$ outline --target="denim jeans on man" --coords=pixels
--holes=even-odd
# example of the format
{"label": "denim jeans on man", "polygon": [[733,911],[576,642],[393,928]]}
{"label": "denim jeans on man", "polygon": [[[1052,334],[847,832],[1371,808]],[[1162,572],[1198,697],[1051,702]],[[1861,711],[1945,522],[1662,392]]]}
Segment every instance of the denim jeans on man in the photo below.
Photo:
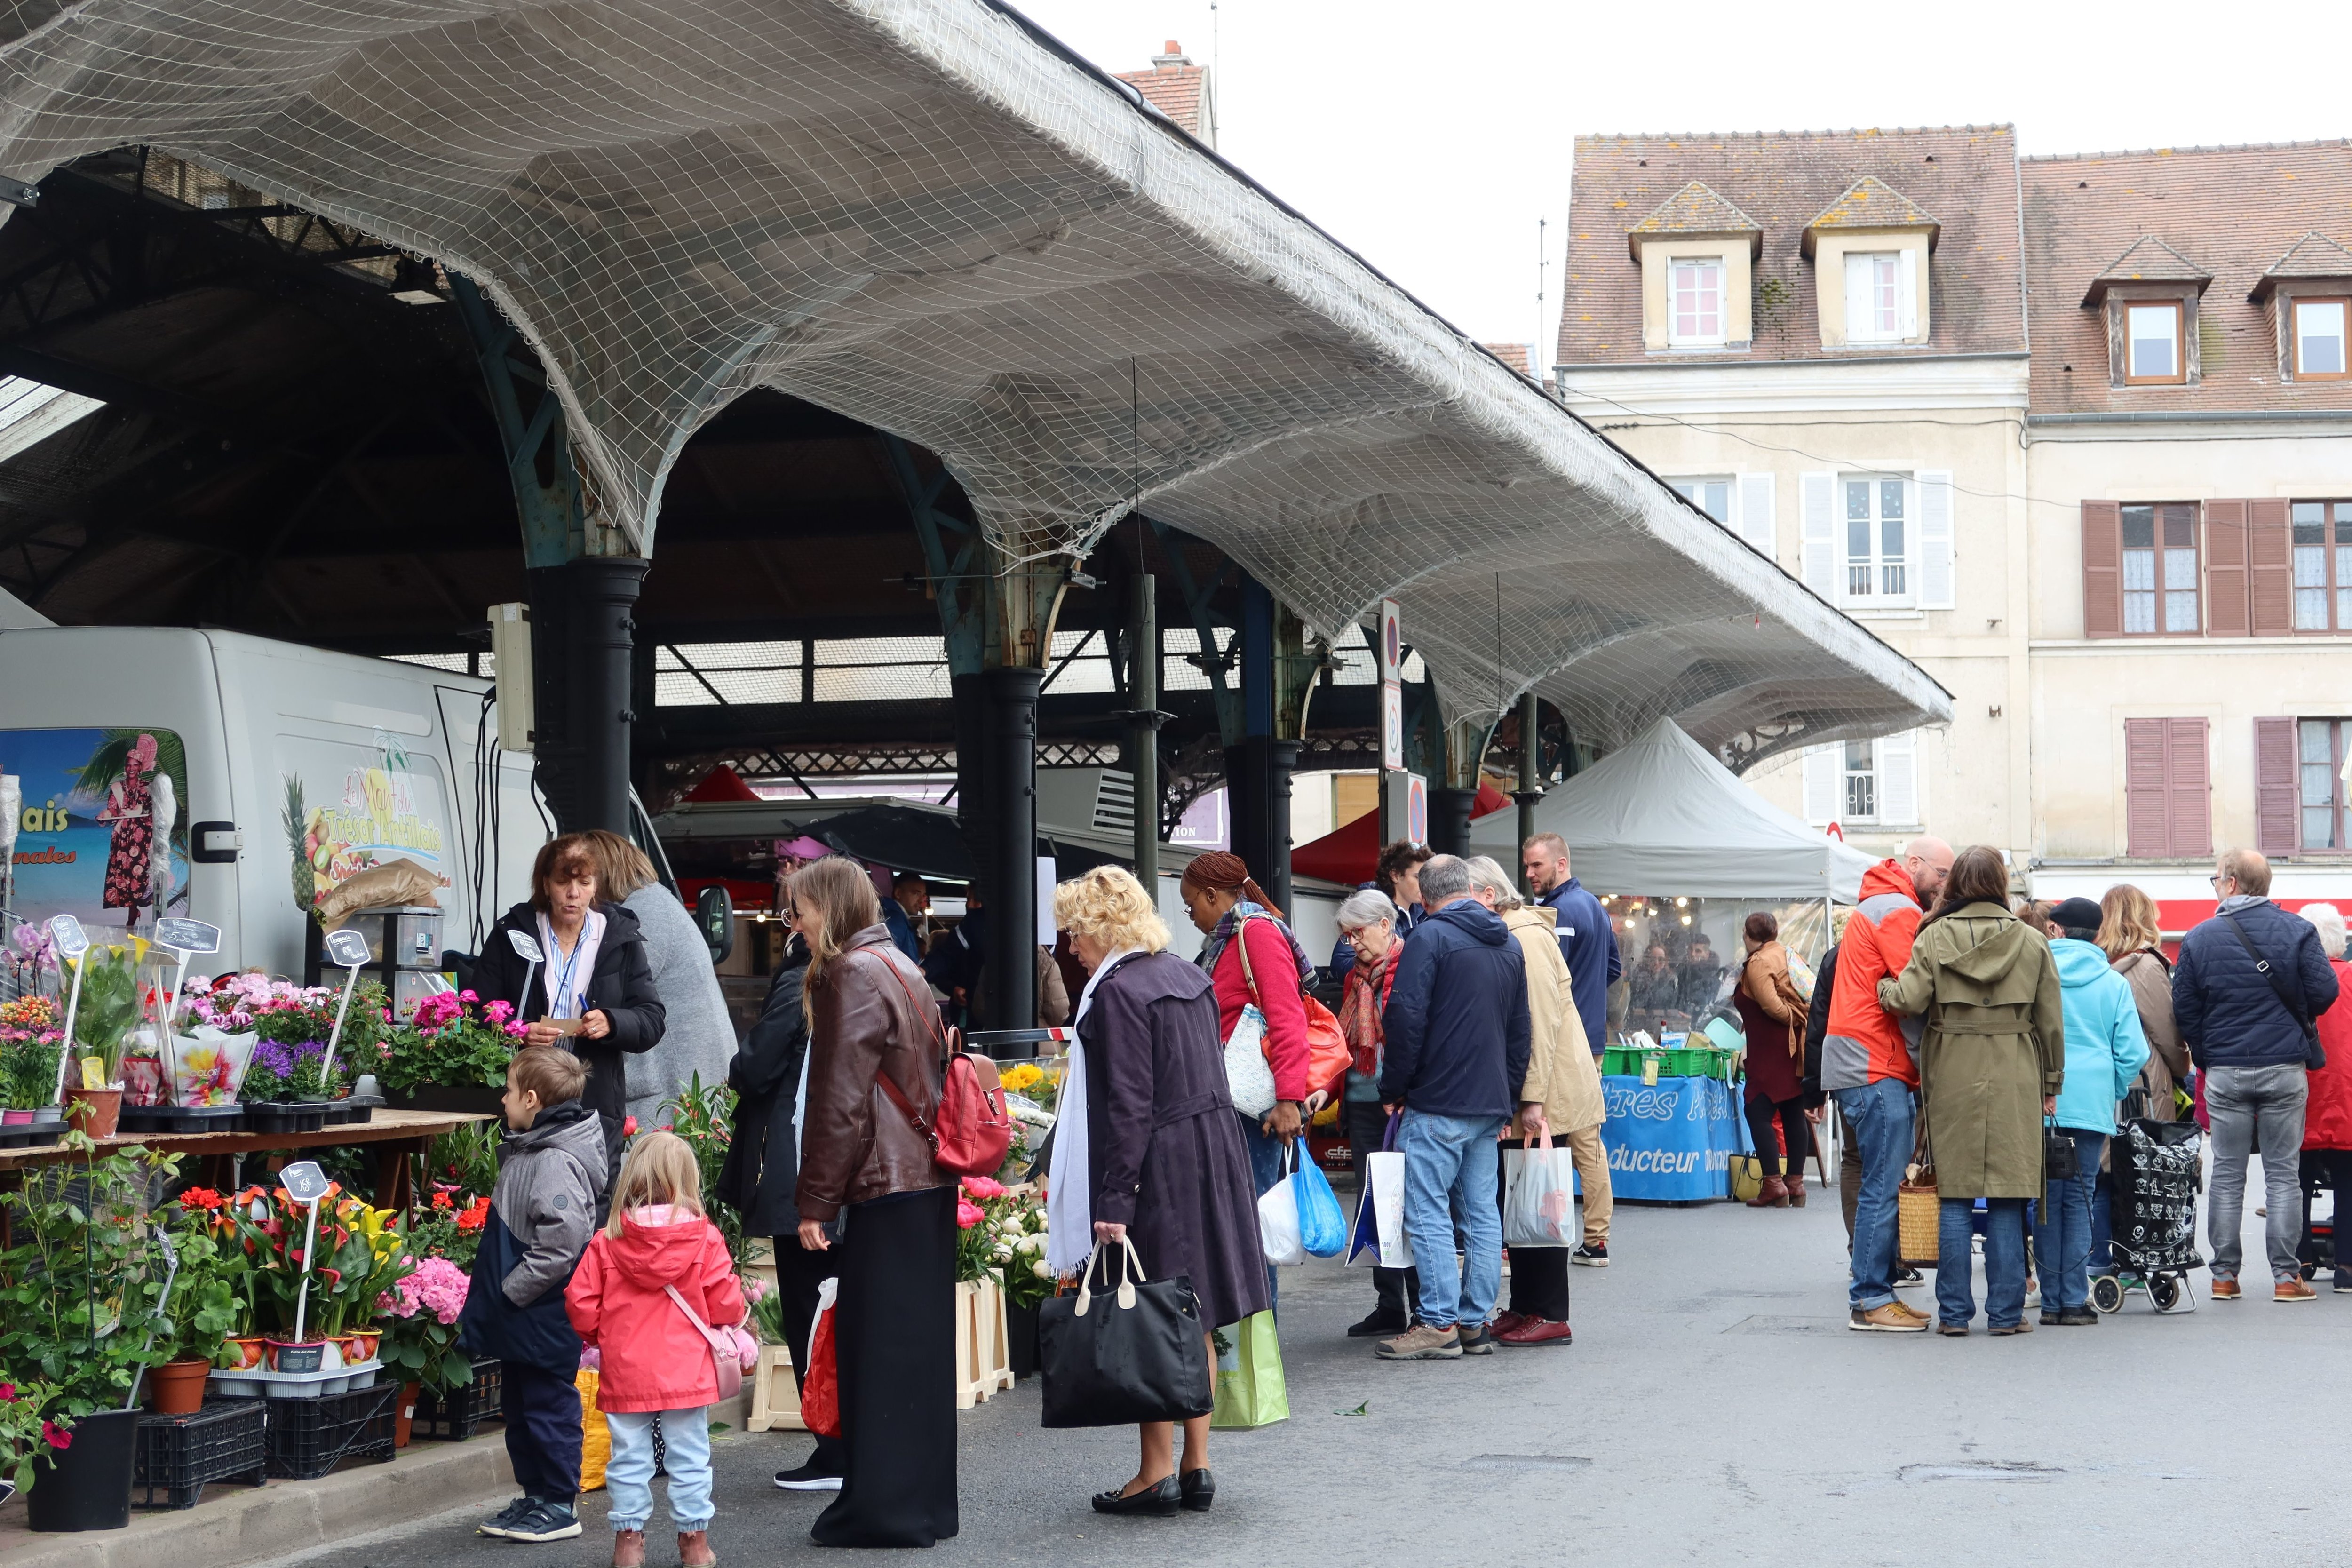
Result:
{"label": "denim jeans on man", "polygon": [[2077,1175],[2065,1181],[2048,1181],[2034,1228],[2034,1248],[2041,1277],[2042,1310],[2052,1311],[2087,1307],[2094,1233],[2092,1208],[2105,1138],[2102,1133],[2072,1128],[2059,1128],[2074,1143]]}
{"label": "denim jeans on man", "polygon": [[1897,1190],[1914,1145],[1915,1105],[1912,1091],[1899,1080],[1892,1078],[1834,1091],[1852,1142],[1841,1159],[1859,1157],[1863,1184],[1856,1204],[1853,1233],[1850,1303],[1855,1310],[1869,1311],[1895,1300],[1893,1279],[1898,1267]]}
{"label": "denim jeans on man", "polygon": [[2209,1190],[2209,1239],[2213,1250],[2211,1275],[2214,1279],[2236,1279],[2241,1268],[2242,1210],[2249,1153],[2259,1149],[2264,1167],[2266,1192],[2266,1251],[2273,1279],[2300,1279],[2297,1248],[2304,1226],[2300,1164],[2309,1076],[2300,1064],[2275,1064],[2257,1067],[2211,1067],[2203,1075],[2203,1096],[2210,1124],[2213,1163]]}
{"label": "denim jeans on man", "polygon": [[[1418,1268],[1421,1321],[1434,1329],[1485,1322],[1501,1290],[1501,1232],[1495,1142],[1504,1119],[1452,1117],[1406,1109],[1401,1121],[1399,1145],[1404,1156],[1405,1226]],[[1455,1261],[1455,1218],[1459,1215],[1465,1263],[1458,1269]]]}
{"label": "denim jeans on man", "polygon": [[605,1415],[612,1448],[606,1469],[610,1526],[615,1531],[645,1529],[653,1506],[651,1485],[656,1468],[654,1426],[659,1417],[665,1451],[663,1467],[668,1478],[668,1510],[676,1530],[682,1532],[706,1529],[714,1515],[708,1409],[696,1408],[656,1413],[614,1413]]}
{"label": "denim jeans on man", "polygon": [[[1989,1199],[1984,1249],[1986,1274],[1986,1315],[1990,1328],[2007,1328],[2022,1321],[2026,1292],[2026,1199]],[[1974,1199],[1952,1198],[1940,1202],[1937,1286],[1937,1318],[1942,1323],[1967,1324],[1974,1315],[1971,1244]]]}

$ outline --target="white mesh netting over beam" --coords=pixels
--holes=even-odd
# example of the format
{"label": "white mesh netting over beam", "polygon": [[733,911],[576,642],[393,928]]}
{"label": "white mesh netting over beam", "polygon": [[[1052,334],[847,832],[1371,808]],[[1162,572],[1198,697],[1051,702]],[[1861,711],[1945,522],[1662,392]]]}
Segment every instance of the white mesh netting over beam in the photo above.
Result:
{"label": "white mesh netting over beam", "polygon": [[1949,718],[1949,698],[1926,675],[1716,525],[1356,258],[1143,107],[1130,91],[1066,57],[987,0],[622,0],[562,5],[235,0],[37,0],[0,15],[0,170],[34,181],[65,159],[138,142],[439,259],[478,281],[541,352],[604,515],[650,552],[667,467],[699,424],[750,386],[772,386],[923,443],[950,465],[989,531],[1015,554],[1085,548],[1130,501],[1224,548],[1312,623],[1332,627],[1396,596],[1454,714],[1475,716],[1533,684],[1604,749],[1667,714],[1739,762],[1798,742],[1883,732]]}

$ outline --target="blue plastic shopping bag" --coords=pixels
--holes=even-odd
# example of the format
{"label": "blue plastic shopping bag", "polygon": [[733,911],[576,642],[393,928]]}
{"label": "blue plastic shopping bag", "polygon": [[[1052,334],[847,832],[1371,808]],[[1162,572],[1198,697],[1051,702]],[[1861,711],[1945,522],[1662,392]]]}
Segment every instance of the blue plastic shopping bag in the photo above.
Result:
{"label": "blue plastic shopping bag", "polygon": [[[1296,1201],[1301,1241],[1307,1254],[1326,1258],[1336,1256],[1345,1247],[1348,1238],[1348,1226],[1335,1194],[1318,1163],[1310,1157],[1300,1155],[1289,1179]],[[1303,1136],[1294,1142],[1294,1149],[1303,1150],[1306,1142]]]}

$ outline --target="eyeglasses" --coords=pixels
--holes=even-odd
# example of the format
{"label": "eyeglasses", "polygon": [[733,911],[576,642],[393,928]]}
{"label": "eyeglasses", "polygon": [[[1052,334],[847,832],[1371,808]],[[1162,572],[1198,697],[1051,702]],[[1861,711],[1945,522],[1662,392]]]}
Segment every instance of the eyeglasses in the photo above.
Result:
{"label": "eyeglasses", "polygon": [[2207,878],[2208,883],[2218,890],[2219,885],[2225,880],[2234,882],[2235,878],[2228,875],[2217,873]]}

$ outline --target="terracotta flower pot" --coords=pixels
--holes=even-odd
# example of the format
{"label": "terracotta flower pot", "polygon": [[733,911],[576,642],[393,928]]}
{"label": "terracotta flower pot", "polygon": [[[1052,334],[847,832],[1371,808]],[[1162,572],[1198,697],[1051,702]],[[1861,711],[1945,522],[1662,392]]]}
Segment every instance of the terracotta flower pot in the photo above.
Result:
{"label": "terracotta flower pot", "polygon": [[179,1360],[149,1369],[146,1378],[152,1409],[158,1414],[175,1415],[194,1413],[202,1408],[206,1383],[211,1369],[209,1361],[200,1357]]}
{"label": "terracotta flower pot", "polygon": [[90,1137],[102,1139],[113,1136],[117,1131],[123,1094],[121,1086],[94,1089],[75,1086],[67,1090],[66,1107],[68,1120],[77,1130],[84,1131]]}
{"label": "terracotta flower pot", "polygon": [[258,1335],[247,1337],[233,1337],[226,1340],[224,1344],[235,1348],[239,1358],[234,1367],[226,1370],[236,1371],[248,1369],[261,1365],[264,1358],[266,1340]]}
{"label": "terracotta flower pot", "polygon": [[395,1409],[394,1447],[398,1448],[410,1447],[415,1409],[421,1394],[421,1383],[412,1382],[402,1384]]}

